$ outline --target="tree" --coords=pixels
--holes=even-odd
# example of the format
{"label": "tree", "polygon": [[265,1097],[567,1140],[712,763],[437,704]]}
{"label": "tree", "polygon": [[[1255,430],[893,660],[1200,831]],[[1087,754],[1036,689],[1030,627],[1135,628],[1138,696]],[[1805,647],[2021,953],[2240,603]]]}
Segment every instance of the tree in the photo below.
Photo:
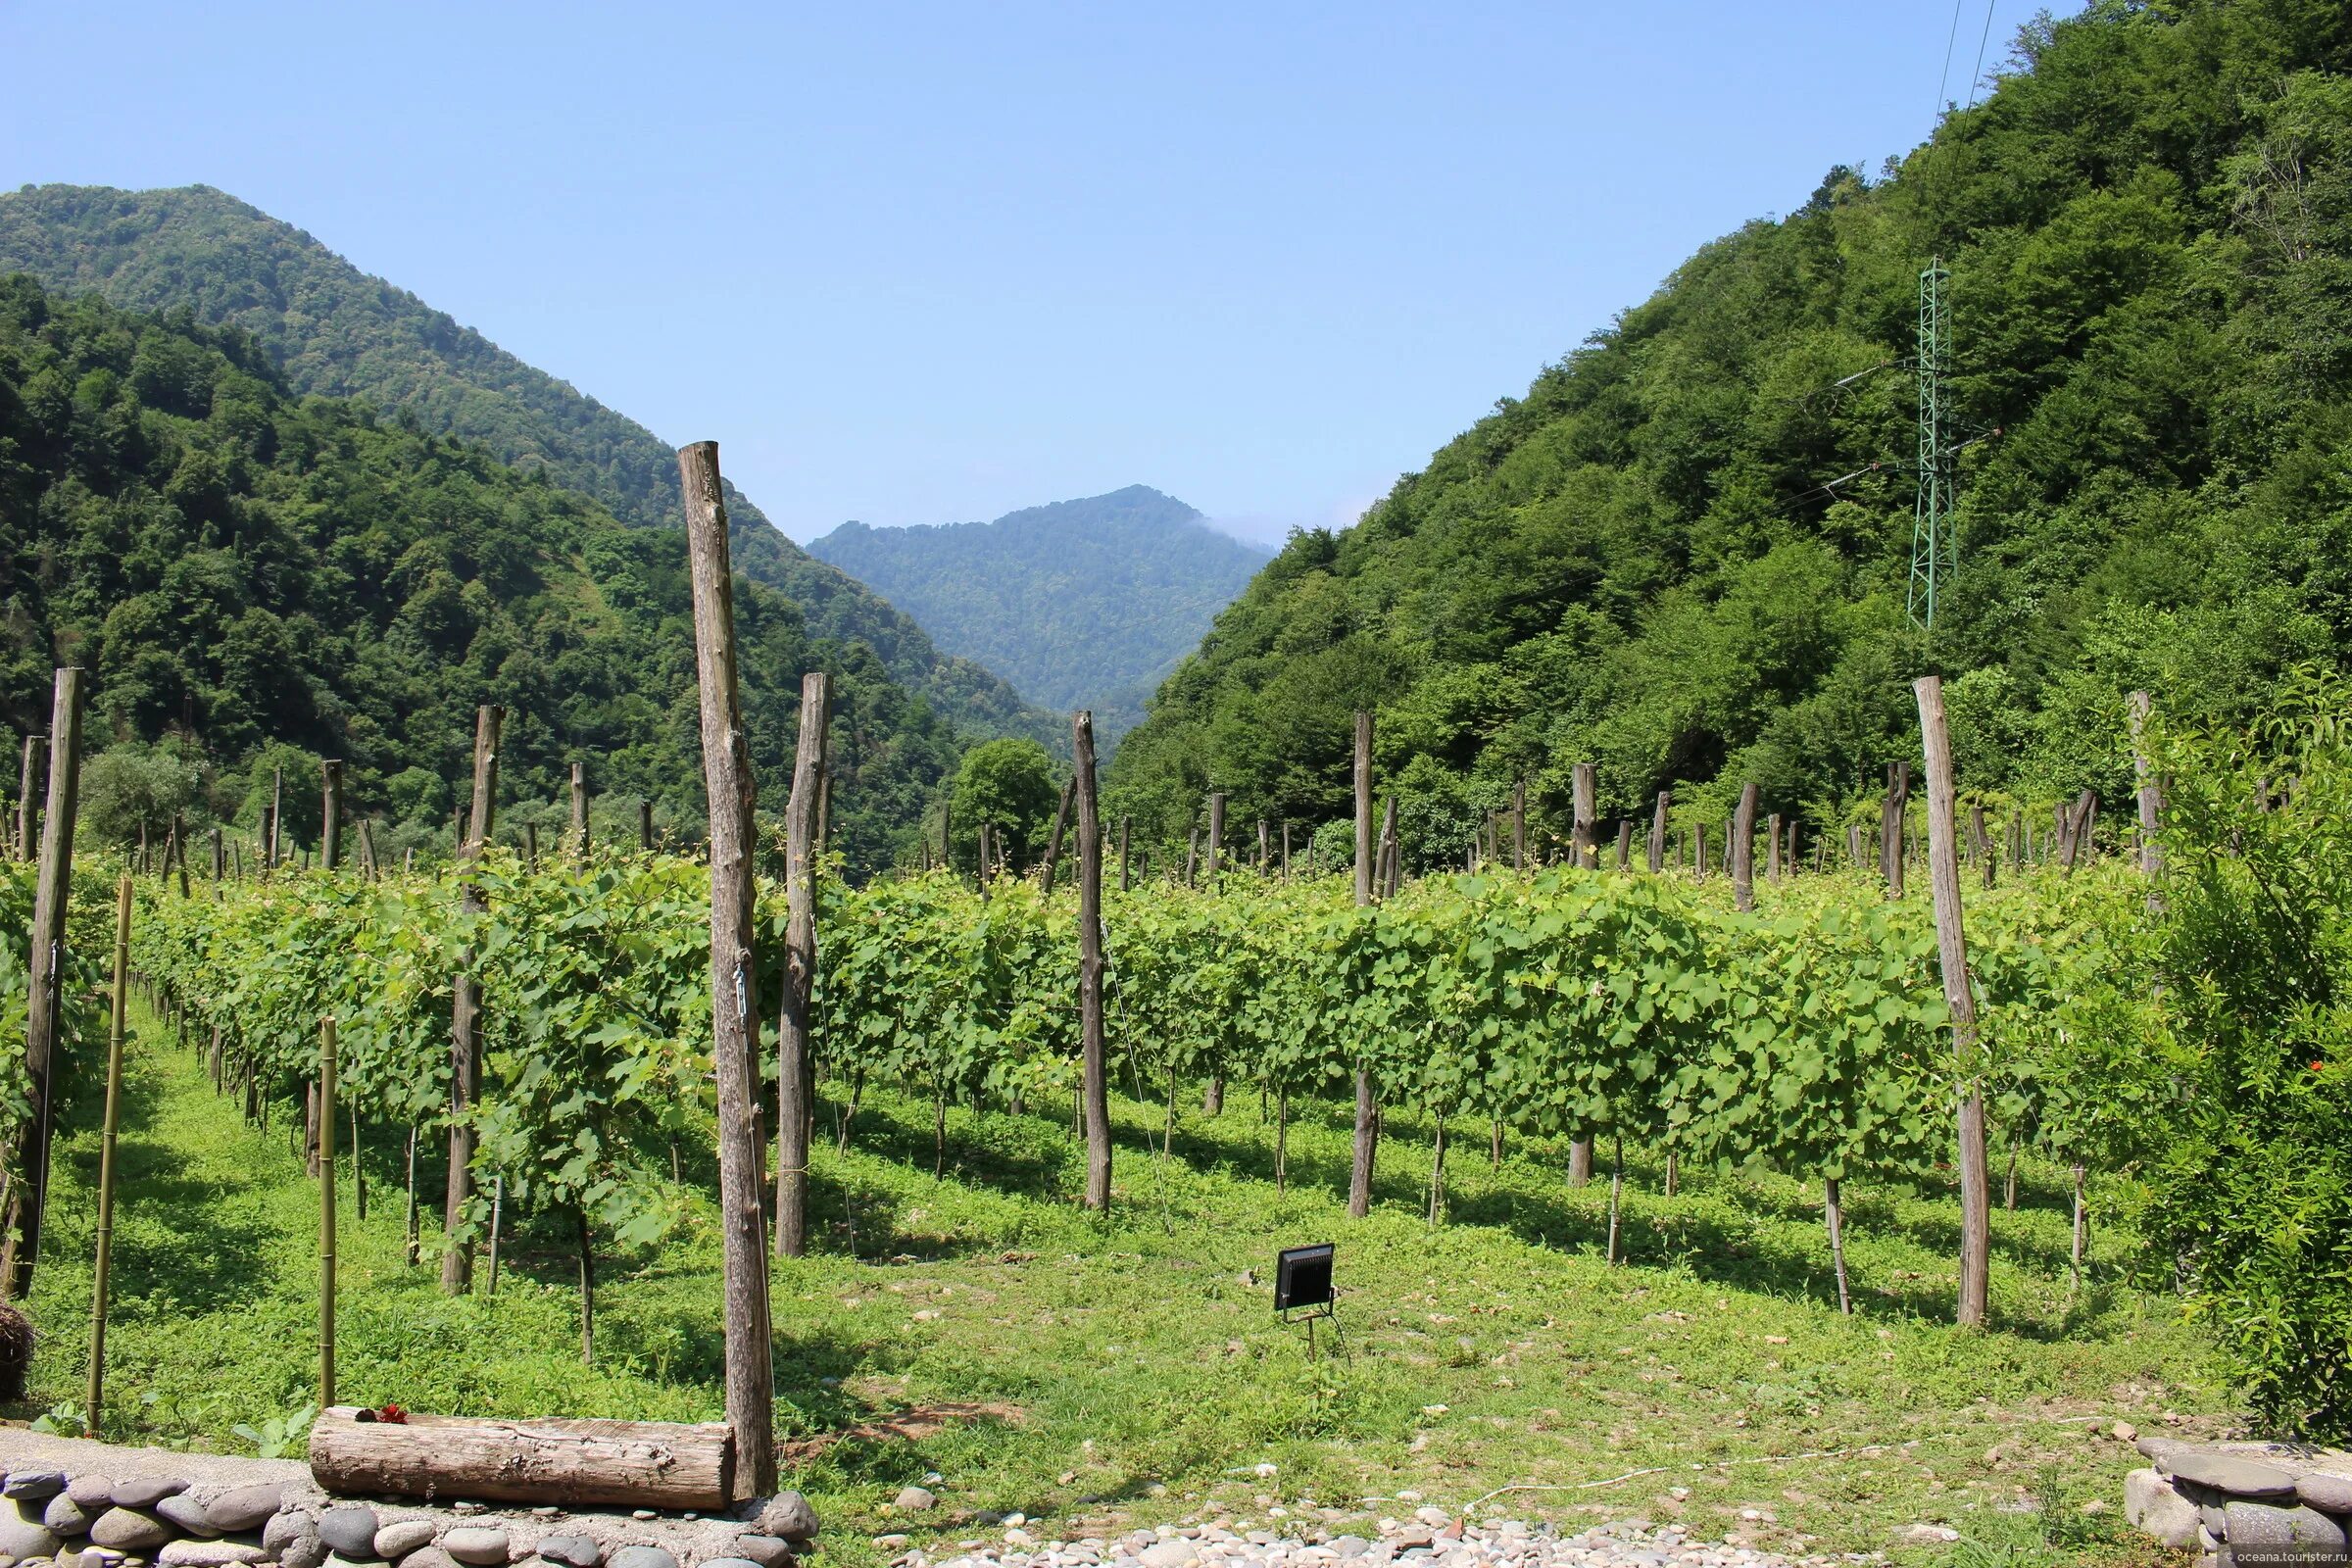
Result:
{"label": "tree", "polygon": [[127,845],[137,843],[143,834],[159,846],[175,818],[184,816],[199,797],[201,771],[176,743],[149,744],[130,740],[111,747],[85,762],[80,779],[79,820],[83,831],[103,842]]}
{"label": "tree", "polygon": [[954,847],[959,867],[977,867],[977,831],[982,822],[1003,837],[1005,852],[1016,871],[1042,857],[1059,797],[1051,758],[1039,743],[1024,738],[1004,738],[984,743],[964,755],[951,790],[953,827],[973,837]]}

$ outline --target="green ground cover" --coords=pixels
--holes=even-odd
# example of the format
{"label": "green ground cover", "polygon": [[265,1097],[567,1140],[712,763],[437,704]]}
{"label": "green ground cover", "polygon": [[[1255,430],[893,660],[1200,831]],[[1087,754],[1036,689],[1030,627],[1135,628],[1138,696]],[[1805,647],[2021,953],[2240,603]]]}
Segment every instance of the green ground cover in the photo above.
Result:
{"label": "green ground cover", "polygon": [[[2228,1423],[2228,1395],[2174,1305],[2115,1283],[2135,1237],[2101,1226],[2088,1289],[2070,1296],[2064,1174],[2027,1162],[2017,1210],[1994,1213],[1993,1333],[1952,1331],[1957,1204],[1936,1190],[1848,1188],[1849,1258],[1861,1310],[1839,1318],[1812,1187],[1690,1173],[1669,1200],[1652,1166],[1628,1154],[1624,1266],[1603,1261],[1608,1182],[1569,1189],[1564,1145],[1516,1139],[1492,1168],[1483,1126],[1451,1129],[1446,1224],[1425,1219],[1431,1128],[1410,1115],[1391,1118],[1373,1218],[1349,1224],[1342,1209],[1348,1140],[1340,1107],[1309,1107],[1293,1127],[1287,1192],[1273,1183],[1271,1129],[1238,1097],[1213,1120],[1188,1103],[1168,1158],[1152,1153],[1163,1107],[1118,1099],[1118,1206],[1106,1222],[1074,1207],[1082,1165],[1063,1102],[1013,1114],[951,1110],[947,1173],[932,1177],[932,1103],[868,1089],[851,1152],[819,1147],[812,1176],[823,1251],[776,1268],[777,1373],[795,1464],[848,1564],[878,1556],[866,1537],[893,1528],[948,1543],[981,1534],[956,1515],[1019,1508],[1056,1532],[1217,1514],[1267,1522],[1270,1506],[1374,1516],[1530,1485],[1482,1508],[1572,1522],[1637,1514],[1792,1550],[1892,1548],[1896,1561],[2121,1562],[2155,1560],[2087,1500],[2117,1501],[2132,1450],[2101,1431],[2116,1421],[2208,1432]],[[107,1435],[235,1450],[234,1428],[303,1404],[315,1382],[316,1196],[282,1131],[251,1129],[144,1013],[129,1053]],[[661,1249],[600,1258],[596,1365],[583,1366],[569,1232],[525,1230],[508,1243],[498,1293],[452,1300],[403,1260],[395,1139],[368,1129],[368,1219],[344,1192],[341,1397],[445,1411],[710,1419],[719,1410],[718,1243],[703,1198]],[[32,1307],[44,1331],[33,1406],[79,1397],[98,1138],[86,1120],[62,1140],[52,1226]],[[1344,1354],[1316,1363],[1270,1312],[1270,1258],[1281,1244],[1339,1241]],[[900,1484],[940,1473],[941,1516],[894,1521],[885,1505]],[[1902,1527],[1927,1520],[1962,1530],[1959,1547],[1891,1545]]]}

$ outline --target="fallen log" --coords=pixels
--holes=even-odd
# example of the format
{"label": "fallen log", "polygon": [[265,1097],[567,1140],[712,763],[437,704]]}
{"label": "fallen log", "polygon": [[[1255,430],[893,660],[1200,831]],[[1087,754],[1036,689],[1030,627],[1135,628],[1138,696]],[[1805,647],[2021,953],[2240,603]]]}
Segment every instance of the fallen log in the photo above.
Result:
{"label": "fallen log", "polygon": [[564,1505],[615,1505],[672,1510],[717,1510],[730,1503],[735,1454],[726,1423],[687,1424],[616,1420],[505,1420],[412,1414],[400,1420],[378,1420],[374,1411],[338,1404],[318,1415],[310,1434],[309,1459],[316,1482],[331,1493],[409,1495],[447,1500],[471,1499]]}

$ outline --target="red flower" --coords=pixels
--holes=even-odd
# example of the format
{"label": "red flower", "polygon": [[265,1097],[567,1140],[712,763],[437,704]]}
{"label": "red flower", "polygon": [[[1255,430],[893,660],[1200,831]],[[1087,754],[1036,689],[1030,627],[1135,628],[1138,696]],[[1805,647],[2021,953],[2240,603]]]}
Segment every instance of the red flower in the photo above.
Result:
{"label": "red flower", "polygon": [[389,1402],[374,1412],[378,1421],[395,1424],[407,1424],[409,1413],[396,1403]]}

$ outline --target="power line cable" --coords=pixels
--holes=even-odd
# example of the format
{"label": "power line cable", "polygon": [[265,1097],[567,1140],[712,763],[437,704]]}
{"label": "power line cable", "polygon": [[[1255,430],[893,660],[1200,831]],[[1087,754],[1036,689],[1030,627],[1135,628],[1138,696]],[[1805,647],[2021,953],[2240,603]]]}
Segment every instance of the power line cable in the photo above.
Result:
{"label": "power line cable", "polygon": [[1931,116],[1931,128],[1941,116],[1945,108],[1949,67],[1952,60],[1958,25],[1964,0],[1954,0],[1953,17],[1947,36],[1947,49]]}
{"label": "power line cable", "polygon": [[1984,25],[1981,34],[1979,51],[1972,76],[1972,85],[1968,108],[1973,108],[1981,89],[1984,54],[1993,13],[1993,0],[1987,0]]}

